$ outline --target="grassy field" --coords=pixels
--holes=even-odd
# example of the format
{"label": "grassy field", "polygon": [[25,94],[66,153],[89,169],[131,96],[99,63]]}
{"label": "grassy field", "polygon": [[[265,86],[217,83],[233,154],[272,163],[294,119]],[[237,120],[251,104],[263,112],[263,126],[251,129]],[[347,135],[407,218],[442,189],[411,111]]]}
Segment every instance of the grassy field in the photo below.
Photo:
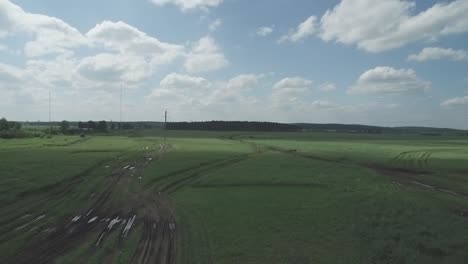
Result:
{"label": "grassy field", "polygon": [[[377,135],[321,133],[262,133],[141,130],[119,135],[107,135],[86,137],[58,136],[47,138],[0,140],[0,263],[328,263],[467,263],[468,256],[468,138],[456,136],[431,136],[387,134]],[[168,137],[166,146],[163,139],[165,133]]]}

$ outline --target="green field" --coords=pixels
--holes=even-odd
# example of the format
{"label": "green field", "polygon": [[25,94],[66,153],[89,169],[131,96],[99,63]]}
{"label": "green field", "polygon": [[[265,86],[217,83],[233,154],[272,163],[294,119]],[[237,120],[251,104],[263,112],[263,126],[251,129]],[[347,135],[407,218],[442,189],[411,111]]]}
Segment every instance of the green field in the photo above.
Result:
{"label": "green field", "polygon": [[433,136],[386,134],[375,135],[301,132],[291,133],[167,131],[167,145],[161,130],[141,130],[119,135],[106,135],[81,138],[74,136],[58,136],[46,138],[0,140],[0,263],[294,263],[468,263],[468,138],[460,136]]}

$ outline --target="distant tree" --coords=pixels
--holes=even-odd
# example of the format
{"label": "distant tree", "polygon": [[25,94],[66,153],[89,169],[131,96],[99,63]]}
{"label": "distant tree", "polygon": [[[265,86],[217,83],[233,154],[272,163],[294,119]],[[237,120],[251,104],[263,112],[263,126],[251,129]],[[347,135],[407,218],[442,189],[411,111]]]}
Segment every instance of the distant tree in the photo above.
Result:
{"label": "distant tree", "polygon": [[11,121],[6,120],[8,119],[2,118],[0,120],[0,138],[14,138],[19,137],[24,135],[21,130],[21,124],[17,122]]}
{"label": "distant tree", "polygon": [[299,131],[302,129],[296,125],[266,122],[258,122],[236,121],[209,121],[207,122],[177,122],[167,123],[166,128],[170,130],[201,130],[224,131]]}
{"label": "distant tree", "polygon": [[100,131],[101,132],[107,132],[107,125],[106,121],[99,121],[97,125],[96,130]]}
{"label": "distant tree", "polygon": [[15,130],[21,130],[22,125],[20,124],[22,123],[16,122],[11,122],[11,128]]}
{"label": "distant tree", "polygon": [[110,128],[111,130],[115,130],[115,125],[112,121]]}
{"label": "distant tree", "polygon": [[87,127],[89,129],[96,129],[97,126],[95,122],[90,120],[89,122],[88,120]]}
{"label": "distant tree", "polygon": [[122,129],[132,129],[135,127],[131,124],[129,123],[125,123],[123,124],[122,125]]}
{"label": "distant tree", "polygon": [[0,131],[5,131],[9,129],[9,125],[7,119],[3,118],[1,118],[0,121]]}
{"label": "distant tree", "polygon": [[78,124],[78,128],[80,129],[85,128],[83,122],[79,121]]}
{"label": "distant tree", "polygon": [[62,133],[66,133],[68,130],[70,126],[69,122],[65,120],[63,120],[60,125],[60,129]]}

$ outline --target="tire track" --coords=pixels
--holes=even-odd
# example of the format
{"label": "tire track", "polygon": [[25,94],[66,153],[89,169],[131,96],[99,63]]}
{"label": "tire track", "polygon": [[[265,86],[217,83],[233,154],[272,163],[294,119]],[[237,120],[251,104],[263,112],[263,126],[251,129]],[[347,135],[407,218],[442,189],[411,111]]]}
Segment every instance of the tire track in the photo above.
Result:
{"label": "tire track", "polygon": [[[25,245],[13,256],[7,259],[7,263],[52,263],[58,258],[71,250],[76,248],[94,237],[96,242],[94,243],[95,247],[100,247],[106,237],[115,232],[129,221],[132,221],[131,225],[124,230],[121,235],[127,234],[132,225],[136,226],[138,219],[133,211],[121,218],[120,208],[115,208],[110,205],[110,201],[116,187],[121,181],[125,177],[133,175],[134,171],[122,169],[118,169],[113,171],[110,175],[106,176],[107,184],[91,204],[80,212],[76,213],[73,219],[68,218],[63,219],[53,228],[49,234],[42,238],[38,239],[33,239]],[[146,152],[136,157],[133,163],[141,171],[149,164]],[[74,181],[63,187],[66,190],[60,190],[61,183],[52,186],[52,189],[59,189],[60,193],[70,192],[78,183]],[[56,192],[53,192],[50,197],[56,198]],[[111,250],[106,252],[114,255],[114,251]],[[106,215],[113,215],[109,218],[105,218]],[[90,173],[92,169],[88,169],[87,172]],[[98,164],[92,168],[97,168]],[[108,259],[113,259],[110,255]]]}

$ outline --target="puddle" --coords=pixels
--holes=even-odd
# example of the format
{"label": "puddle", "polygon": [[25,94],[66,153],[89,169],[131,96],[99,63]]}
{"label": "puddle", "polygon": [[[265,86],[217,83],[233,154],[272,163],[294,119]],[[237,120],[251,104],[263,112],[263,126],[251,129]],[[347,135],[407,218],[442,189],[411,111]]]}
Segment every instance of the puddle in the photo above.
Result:
{"label": "puddle", "polygon": [[40,220],[41,219],[45,217],[45,214],[42,215],[27,223],[21,226],[16,228],[15,230],[19,230],[24,228],[33,223]]}
{"label": "puddle", "polygon": [[100,243],[103,238],[103,237],[105,233],[105,232],[101,234],[97,242],[96,241],[96,246],[99,246]]}
{"label": "puddle", "polygon": [[130,219],[129,219],[122,233],[122,235],[125,239],[127,237],[128,233],[130,230],[136,218],[136,215],[135,215]]}
{"label": "puddle", "polygon": [[117,224],[122,220],[118,217],[117,217],[113,219],[112,219],[107,227],[107,229],[110,229],[108,230],[112,229],[112,227],[116,224]]}
{"label": "puddle", "polygon": [[97,220],[98,217],[96,216],[92,218],[88,221],[88,224],[94,222],[96,220]]}
{"label": "puddle", "polygon": [[171,230],[175,230],[176,226],[175,227],[175,223],[169,223],[169,229]]}
{"label": "puddle", "polygon": [[88,210],[88,213],[84,216],[86,217],[90,215],[93,210],[92,208],[89,212]]}
{"label": "puddle", "polygon": [[413,183],[414,183],[421,186],[426,187],[424,188],[434,189],[434,187],[429,185],[418,182],[417,181],[413,181]]}

